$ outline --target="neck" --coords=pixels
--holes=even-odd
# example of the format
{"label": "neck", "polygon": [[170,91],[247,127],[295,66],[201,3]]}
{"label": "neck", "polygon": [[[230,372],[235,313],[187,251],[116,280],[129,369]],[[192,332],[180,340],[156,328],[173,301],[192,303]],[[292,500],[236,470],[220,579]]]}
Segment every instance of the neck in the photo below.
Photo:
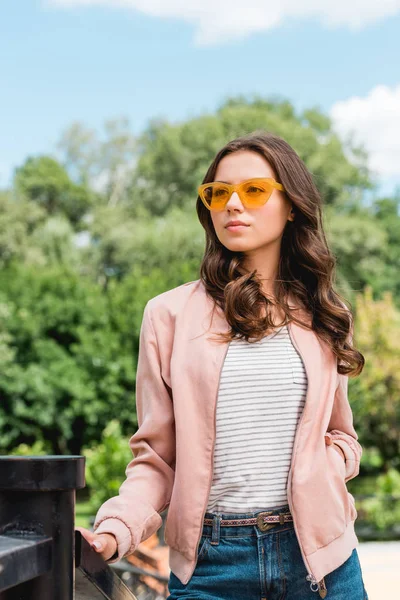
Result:
{"label": "neck", "polygon": [[246,253],[244,264],[246,270],[250,272],[256,270],[258,279],[260,279],[262,286],[262,290],[268,297],[275,298],[275,282],[278,272],[278,268],[280,256],[280,249],[278,245],[269,245],[267,247]]}

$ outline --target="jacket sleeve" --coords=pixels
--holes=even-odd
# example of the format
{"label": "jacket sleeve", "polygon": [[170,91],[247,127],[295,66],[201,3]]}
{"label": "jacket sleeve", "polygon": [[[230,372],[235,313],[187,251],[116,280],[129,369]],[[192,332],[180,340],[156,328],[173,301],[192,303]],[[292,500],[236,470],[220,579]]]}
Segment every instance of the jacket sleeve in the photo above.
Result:
{"label": "jacket sleeve", "polygon": [[[338,383],[336,388],[334,402],[331,416],[325,436],[325,440],[327,445],[335,444],[341,448],[345,458],[346,473],[345,478],[346,482],[355,477],[359,474],[360,463],[362,454],[362,447],[358,441],[358,436],[353,425],[353,416],[350,404],[348,398],[348,375],[338,374]],[[352,342],[353,336],[353,325],[350,332],[350,339]]]}
{"label": "jacket sleeve", "polygon": [[138,429],[130,439],[129,444],[134,457],[125,470],[126,478],[120,487],[118,496],[112,497],[101,506],[95,518],[94,529],[95,533],[112,533],[117,539],[117,553],[106,562],[112,563],[134,552],[138,545],[159,529],[162,524],[160,513],[168,506],[171,497],[175,473],[175,425],[171,390],[162,378],[159,348],[151,314],[150,301],[145,306],[140,333],[136,380],[136,401],[138,424]]}

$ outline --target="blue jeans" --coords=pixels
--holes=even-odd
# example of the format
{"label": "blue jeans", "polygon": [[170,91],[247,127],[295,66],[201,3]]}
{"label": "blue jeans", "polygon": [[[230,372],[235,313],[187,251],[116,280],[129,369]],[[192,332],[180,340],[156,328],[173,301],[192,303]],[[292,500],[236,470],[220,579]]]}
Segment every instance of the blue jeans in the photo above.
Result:
{"label": "blue jeans", "polygon": [[[208,600],[321,600],[316,585],[307,580],[307,571],[302,557],[294,527],[293,522],[279,523],[266,531],[262,532],[258,525],[220,526],[218,516],[224,519],[249,518],[256,516],[256,512],[239,514],[206,512],[205,517],[214,519],[214,525],[204,525],[198,549],[197,562],[193,575],[187,584],[182,584],[171,570],[168,584],[169,592],[168,600],[185,599]],[[353,549],[351,556],[339,567],[324,577],[328,600],[369,600],[364,584],[357,550]],[[274,507],[264,510],[273,510],[273,514],[290,511],[288,505],[278,508]]]}

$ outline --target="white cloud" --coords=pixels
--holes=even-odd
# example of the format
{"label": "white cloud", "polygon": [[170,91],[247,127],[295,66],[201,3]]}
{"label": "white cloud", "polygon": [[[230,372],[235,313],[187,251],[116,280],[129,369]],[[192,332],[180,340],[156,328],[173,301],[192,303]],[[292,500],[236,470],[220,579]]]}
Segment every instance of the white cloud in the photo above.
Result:
{"label": "white cloud", "polygon": [[103,6],[136,10],[148,15],[164,18],[177,18],[195,25],[195,41],[197,45],[209,45],[245,37],[254,32],[268,30],[283,24],[288,18],[301,19],[317,19],[328,28],[337,27],[347,27],[355,31],[400,12],[400,0],[337,0],[257,0],[237,1],[233,0],[42,0],[48,5],[64,7],[91,6]]}
{"label": "white cloud", "polygon": [[382,85],[374,87],[365,98],[355,96],[343,101],[335,103],[329,111],[336,131],[343,137],[354,134],[354,141],[363,144],[370,156],[370,166],[379,176],[393,178],[400,180],[400,84],[392,88]]}

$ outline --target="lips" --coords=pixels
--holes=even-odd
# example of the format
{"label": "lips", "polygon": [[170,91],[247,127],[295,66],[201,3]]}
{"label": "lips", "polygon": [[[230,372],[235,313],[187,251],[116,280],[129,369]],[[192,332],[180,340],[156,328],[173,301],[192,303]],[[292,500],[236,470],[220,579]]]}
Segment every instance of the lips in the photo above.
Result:
{"label": "lips", "polygon": [[225,227],[227,228],[237,226],[247,226],[249,225],[245,223],[240,221],[231,221],[230,223],[229,221]]}

